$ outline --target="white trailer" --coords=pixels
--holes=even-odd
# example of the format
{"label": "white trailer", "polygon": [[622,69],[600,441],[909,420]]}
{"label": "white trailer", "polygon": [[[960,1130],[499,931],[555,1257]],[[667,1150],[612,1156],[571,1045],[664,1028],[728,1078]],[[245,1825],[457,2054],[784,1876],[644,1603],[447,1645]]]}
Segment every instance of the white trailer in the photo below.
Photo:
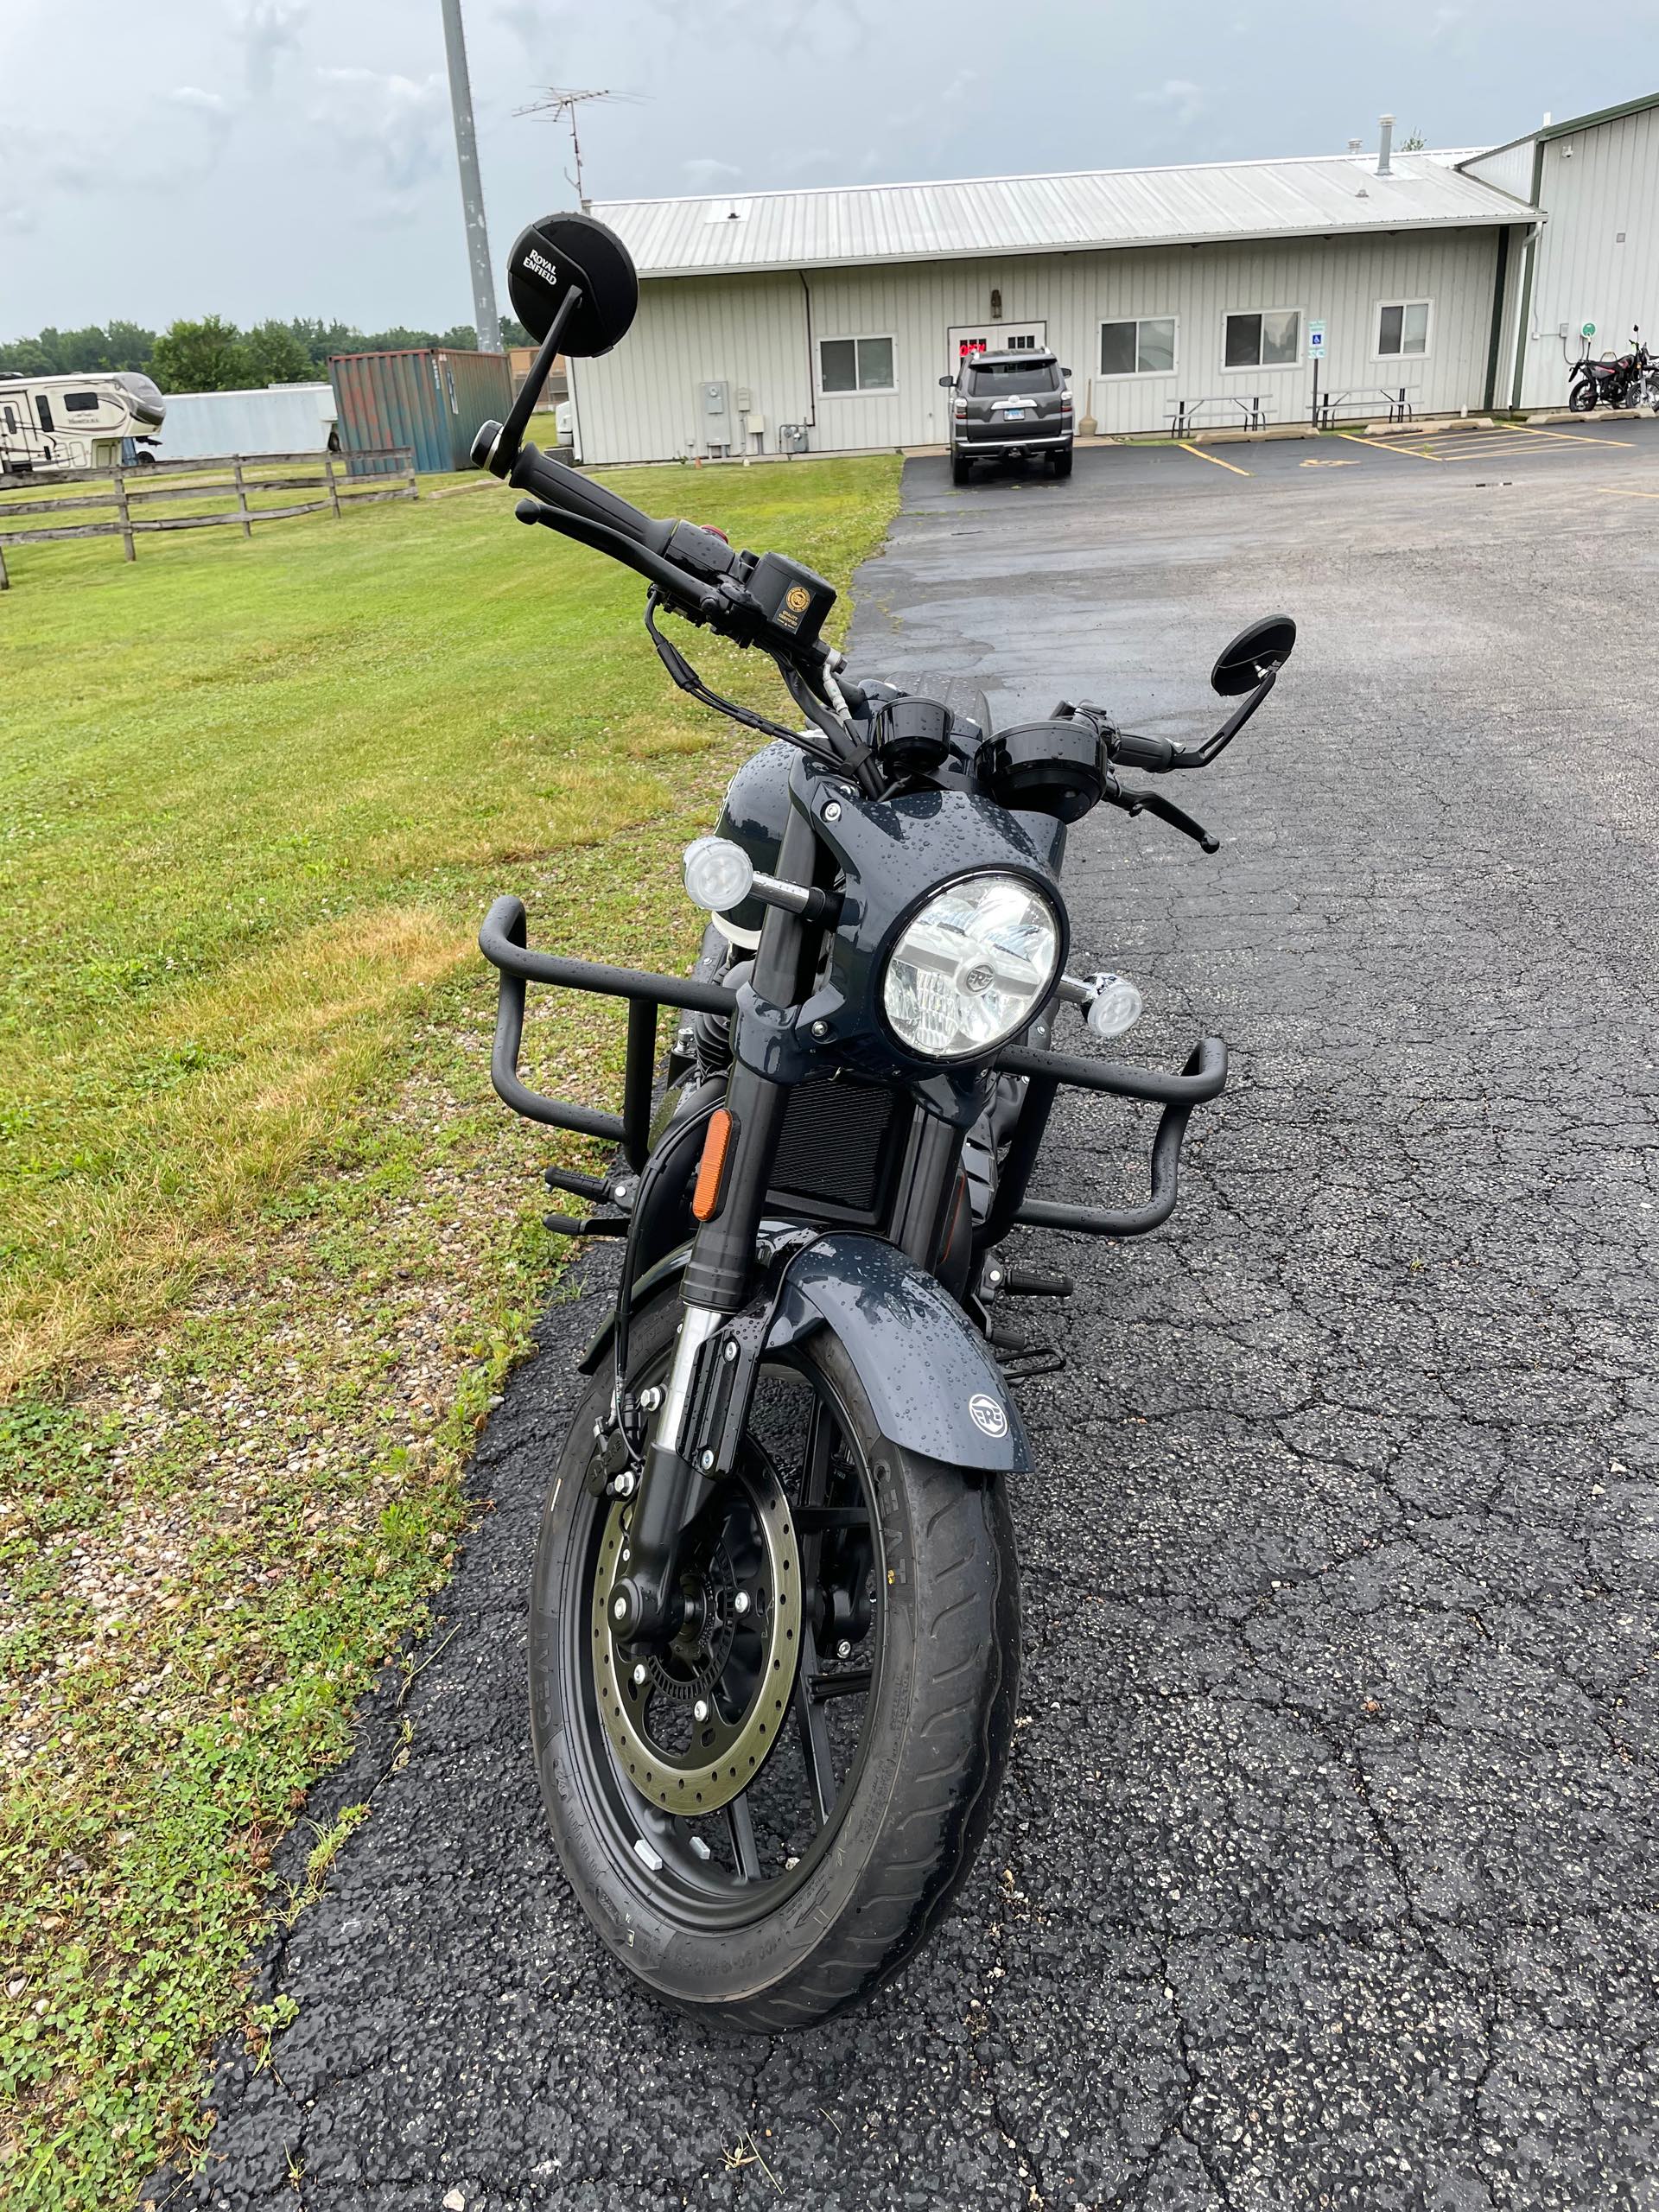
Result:
{"label": "white trailer", "polygon": [[336,399],[329,382],[315,382],[211,392],[168,395],[165,428],[158,441],[158,458],[168,461],[276,453],[294,454],[338,450]]}
{"label": "white trailer", "polygon": [[134,371],[0,378],[0,472],[40,473],[67,469],[112,468],[122,461],[124,445],[137,441],[137,458],[152,457],[151,446],[169,405],[150,378]]}

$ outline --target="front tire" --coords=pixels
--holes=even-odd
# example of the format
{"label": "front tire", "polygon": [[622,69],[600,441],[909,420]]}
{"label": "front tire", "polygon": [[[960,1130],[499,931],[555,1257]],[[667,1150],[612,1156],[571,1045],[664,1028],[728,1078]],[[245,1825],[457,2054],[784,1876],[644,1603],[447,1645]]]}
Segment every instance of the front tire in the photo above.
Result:
{"label": "front tire", "polygon": [[[611,1376],[601,1373],[579,1408],[556,1471],[537,1545],[529,1632],[532,1737],[554,1841],[579,1901],[607,1946],[646,1988],[714,2024],[764,2033],[810,2024],[858,2004],[899,1967],[937,1923],[970,1866],[991,1814],[1012,1732],[1019,1647],[1018,1580],[1006,1499],[1001,1482],[922,1458],[882,1438],[844,1346],[826,1330],[764,1363],[740,1465],[694,1522],[745,1527],[745,1491],[772,1518],[773,1545],[785,1520],[798,1547],[799,1605],[790,1613],[766,1589],[760,1548],[725,1535],[682,1586],[709,1593],[710,1645],[736,1654],[735,1590],[754,1588],[742,1617],[753,1637],[767,1618],[799,1624],[781,1675],[761,1657],[755,1711],[774,1715],[779,1687],[786,1702],[753,1776],[722,1808],[702,1813],[673,1783],[671,1811],[645,1793],[669,1798],[665,1770],[631,1779],[600,1710],[600,1688],[637,1680],[635,1654],[606,1664],[594,1593],[623,1511],[589,1488],[594,1423],[610,1402]],[[636,1389],[666,1372],[681,1308],[667,1295],[634,1321],[631,1382]],[[678,1642],[649,1662],[677,1698],[728,1715],[725,1679],[674,1659]],[[655,1728],[656,1682],[640,1691],[642,1724]]]}

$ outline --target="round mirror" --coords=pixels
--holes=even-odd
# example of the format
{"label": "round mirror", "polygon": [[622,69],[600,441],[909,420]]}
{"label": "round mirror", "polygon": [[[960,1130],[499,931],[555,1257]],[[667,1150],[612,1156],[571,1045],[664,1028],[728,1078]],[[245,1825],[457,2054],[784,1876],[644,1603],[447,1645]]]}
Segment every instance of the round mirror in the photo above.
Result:
{"label": "round mirror", "polygon": [[1294,620],[1286,614],[1262,619],[1240,632],[1218,656],[1210,677],[1214,690],[1222,696],[1236,696],[1250,690],[1272,670],[1277,670],[1289,657],[1298,635]]}
{"label": "round mirror", "polygon": [[637,273],[626,246],[606,225],[580,213],[553,213],[526,226],[515,243],[509,260],[508,289],[513,311],[537,344],[544,339],[569,284],[578,284],[582,296],[561,333],[560,346],[564,354],[584,358],[607,353],[626,334],[636,315],[639,294]]}

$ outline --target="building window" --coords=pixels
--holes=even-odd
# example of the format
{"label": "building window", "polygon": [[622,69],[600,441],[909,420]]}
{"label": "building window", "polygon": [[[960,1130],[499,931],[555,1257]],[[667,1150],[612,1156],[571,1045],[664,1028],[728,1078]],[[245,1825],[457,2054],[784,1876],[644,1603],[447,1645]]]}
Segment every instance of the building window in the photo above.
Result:
{"label": "building window", "polygon": [[35,395],[35,407],[38,423],[42,430],[50,431],[54,428],[48,395],[42,391],[37,391]]}
{"label": "building window", "polygon": [[1426,300],[1397,303],[1382,303],[1379,305],[1376,354],[1379,359],[1427,355],[1431,302]]}
{"label": "building window", "polygon": [[825,340],[820,341],[820,388],[825,395],[873,391],[889,391],[894,389],[894,340],[889,335]]}
{"label": "building window", "polygon": [[1175,368],[1176,322],[1173,317],[1103,322],[1100,335],[1100,372],[1103,376],[1122,376],[1169,373]]}
{"label": "building window", "polygon": [[1282,309],[1228,315],[1225,318],[1224,365],[1226,369],[1246,369],[1295,365],[1300,352],[1300,311]]}
{"label": "building window", "polygon": [[80,412],[97,411],[100,404],[99,396],[95,391],[68,392],[64,395],[64,406],[67,412]]}

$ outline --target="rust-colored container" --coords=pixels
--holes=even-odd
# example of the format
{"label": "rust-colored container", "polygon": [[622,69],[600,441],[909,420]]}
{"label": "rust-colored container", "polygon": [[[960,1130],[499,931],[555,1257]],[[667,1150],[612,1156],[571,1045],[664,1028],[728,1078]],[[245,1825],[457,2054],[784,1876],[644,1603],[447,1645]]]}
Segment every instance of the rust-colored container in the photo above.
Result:
{"label": "rust-colored container", "polygon": [[355,464],[350,457],[397,446],[413,448],[417,472],[444,472],[468,467],[473,439],[483,421],[505,418],[511,406],[512,378],[506,355],[422,347],[331,357],[328,368],[337,404],[340,442],[353,474],[370,474],[389,469],[392,464],[367,458]]}

